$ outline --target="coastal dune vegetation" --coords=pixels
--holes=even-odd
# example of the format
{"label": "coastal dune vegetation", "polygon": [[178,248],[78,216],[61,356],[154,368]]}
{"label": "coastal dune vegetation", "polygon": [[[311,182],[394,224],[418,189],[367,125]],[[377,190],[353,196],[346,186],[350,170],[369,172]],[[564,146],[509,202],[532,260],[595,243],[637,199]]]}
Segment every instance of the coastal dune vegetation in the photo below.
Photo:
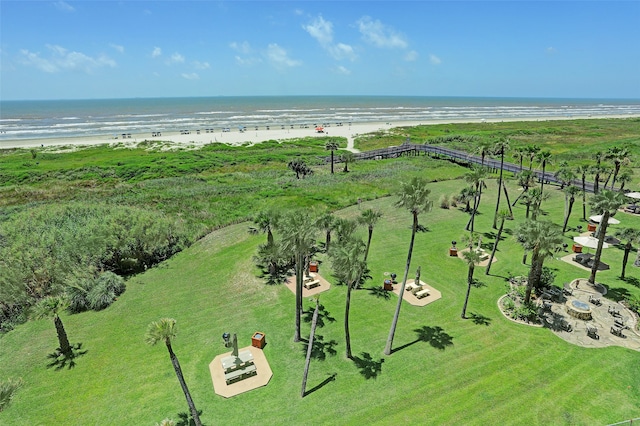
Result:
{"label": "coastal dune vegetation", "polygon": [[[468,264],[446,254],[452,240],[464,241],[470,217],[484,247],[490,251],[497,236],[493,218],[497,200],[497,170],[489,171],[477,212],[465,211],[464,191],[469,170],[463,165],[422,155],[353,163],[332,173],[322,137],[234,147],[216,143],[193,151],[174,146],[112,146],[0,151],[0,303],[3,334],[0,338],[0,381],[12,389],[0,411],[0,424],[105,424],[115,420],[135,424],[154,424],[165,418],[186,418],[188,409],[164,352],[144,344],[146,326],[161,317],[175,318],[181,330],[172,341],[203,424],[256,422],[302,424],[389,424],[402,421],[429,424],[607,424],[633,417],[640,409],[640,352],[618,347],[592,349],[571,345],[544,328],[529,327],[506,320],[496,304],[511,276],[528,274],[529,264],[522,264],[523,249],[514,234],[531,208],[540,219],[568,227],[563,240],[570,244],[583,222],[580,193],[567,220],[567,195],[558,186],[546,185],[538,203],[527,196],[513,206],[514,220],[503,221],[502,239],[489,275],[476,266],[475,277],[482,284],[469,293]],[[339,284],[320,296],[323,320],[316,333],[305,398],[298,396],[314,302],[303,300],[302,342],[293,342],[295,297],[284,285],[268,285],[254,258],[266,236],[247,231],[258,213],[269,210],[288,211],[304,207],[316,218],[327,212],[344,219],[357,219],[368,208],[380,213],[366,261],[371,279],[350,294],[350,358],[344,357],[342,312],[349,287]],[[356,149],[365,150],[410,142],[438,144],[480,155],[483,146],[508,138],[507,161],[540,169],[540,157],[530,157],[521,149],[532,146],[551,154],[546,169],[551,174],[589,164],[587,180],[638,190],[640,176],[634,173],[640,153],[640,119],[596,119],[555,122],[490,123],[400,127],[356,139]],[[434,207],[421,215],[410,269],[422,268],[422,280],[442,292],[442,299],[423,307],[403,306],[390,355],[382,354],[397,298],[379,291],[385,272],[402,273],[412,232],[410,213],[396,205],[403,182],[426,178]],[[207,364],[225,350],[221,336],[228,331],[238,334],[240,346],[247,346],[252,333],[259,330],[267,335],[265,353],[275,375],[267,386],[226,400],[214,393]],[[71,344],[78,348],[72,364],[51,364],[48,357],[58,344],[52,321],[31,319],[31,307],[47,297],[74,294],[80,299],[101,284],[111,303],[82,306],[59,313]],[[624,280],[620,275],[624,246],[603,251],[602,258],[612,269],[598,272],[597,280],[610,288],[606,296],[618,301],[640,299],[640,280],[637,268],[628,266]],[[544,261],[559,284],[590,274],[553,257]],[[505,172],[505,186],[513,202],[522,190],[520,179]],[[333,282],[330,256],[319,251],[321,274]],[[299,179],[287,165],[296,159],[314,171]],[[621,227],[640,229],[640,217],[620,213]],[[112,279],[111,273],[125,278],[126,290],[118,292],[103,283]],[[309,231],[321,243],[325,234],[309,224]],[[366,240],[368,229],[360,226],[354,233]],[[615,147],[624,148],[624,159],[614,159]],[[347,141],[332,137],[338,145],[337,159]],[[467,320],[459,317],[464,302]],[[437,200],[458,200],[454,206]],[[276,241],[284,236],[275,229]]]}

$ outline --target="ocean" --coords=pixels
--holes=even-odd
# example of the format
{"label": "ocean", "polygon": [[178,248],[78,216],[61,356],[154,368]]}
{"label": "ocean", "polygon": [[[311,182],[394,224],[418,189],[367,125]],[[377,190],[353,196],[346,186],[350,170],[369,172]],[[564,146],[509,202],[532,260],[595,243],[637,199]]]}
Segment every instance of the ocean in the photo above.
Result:
{"label": "ocean", "polygon": [[215,130],[245,128],[249,130],[274,126],[290,127],[374,122],[397,124],[404,122],[498,119],[589,116],[640,116],[640,100],[511,98],[363,96],[287,96],[283,97],[207,97],[24,101],[0,101],[0,141],[9,140],[93,136],[111,136],[128,133],[177,132],[181,130],[211,129]]}

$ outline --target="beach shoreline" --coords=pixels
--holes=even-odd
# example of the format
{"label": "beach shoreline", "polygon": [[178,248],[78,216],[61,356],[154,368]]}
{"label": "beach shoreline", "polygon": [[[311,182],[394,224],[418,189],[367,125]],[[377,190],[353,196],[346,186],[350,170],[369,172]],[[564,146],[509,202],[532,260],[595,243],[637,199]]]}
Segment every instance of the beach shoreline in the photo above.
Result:
{"label": "beach shoreline", "polygon": [[339,125],[325,126],[322,132],[317,132],[314,127],[300,128],[287,128],[283,125],[271,125],[269,131],[263,124],[257,131],[253,128],[242,131],[235,129],[226,132],[218,131],[213,132],[206,129],[190,129],[188,134],[184,131],[175,131],[161,132],[160,136],[147,133],[122,134],[117,137],[110,135],[104,135],[73,137],[60,137],[25,139],[8,139],[0,141],[0,149],[26,149],[40,147],[112,145],[136,145],[142,142],[152,142],[162,144],[172,144],[185,147],[198,147],[213,143],[222,143],[236,146],[243,145],[251,145],[271,140],[279,141],[309,137],[341,137],[347,139],[349,149],[353,150],[353,139],[360,135],[382,131],[387,131],[392,128],[447,124],[474,123],[553,121],[601,119],[617,119],[636,118],[640,115],[625,115],[554,116],[542,117],[516,117],[493,119],[483,119],[471,120],[467,118],[461,119],[406,121],[396,121],[392,123],[376,122],[356,122]]}

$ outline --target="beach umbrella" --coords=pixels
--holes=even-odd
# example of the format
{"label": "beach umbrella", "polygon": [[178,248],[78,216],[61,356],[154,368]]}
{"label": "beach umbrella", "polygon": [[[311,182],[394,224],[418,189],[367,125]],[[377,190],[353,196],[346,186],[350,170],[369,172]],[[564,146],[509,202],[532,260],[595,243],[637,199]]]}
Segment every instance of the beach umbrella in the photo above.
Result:
{"label": "beach umbrella", "polygon": [[318,132],[323,132],[323,127],[319,126],[314,129]]}
{"label": "beach umbrella", "polygon": [[[590,220],[597,223],[600,223],[602,219],[602,215],[596,215],[588,217]],[[613,225],[621,224],[620,223],[620,221],[612,217],[609,217],[608,222],[608,224]]]}
{"label": "beach umbrella", "polygon": [[[594,237],[590,236],[577,236],[573,238],[574,242],[584,247],[591,248],[597,248],[598,243],[598,239]],[[603,248],[609,248],[609,244],[605,242],[603,242]]]}
{"label": "beach umbrella", "polygon": [[640,192],[628,192],[630,193],[626,193],[625,196],[636,199],[640,199]]}

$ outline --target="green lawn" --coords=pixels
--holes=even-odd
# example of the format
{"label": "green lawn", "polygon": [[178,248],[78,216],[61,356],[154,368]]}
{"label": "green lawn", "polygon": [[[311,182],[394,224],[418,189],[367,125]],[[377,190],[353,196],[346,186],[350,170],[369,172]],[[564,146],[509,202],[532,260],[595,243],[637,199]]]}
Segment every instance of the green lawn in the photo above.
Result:
{"label": "green lawn", "polygon": [[[76,368],[58,371],[46,368],[46,355],[58,345],[53,324],[46,320],[25,323],[0,338],[0,378],[23,377],[24,383],[10,407],[0,415],[1,425],[100,425],[112,423],[150,425],[188,410],[163,344],[151,348],[142,340],[148,323],[161,317],[174,317],[180,330],[173,345],[204,424],[396,424],[400,422],[441,425],[534,424],[607,424],[638,416],[640,409],[640,353],[622,348],[585,349],[566,343],[548,330],[519,325],[505,319],[497,308],[497,299],[504,293],[507,274],[526,274],[527,266],[521,264],[522,250],[510,234],[517,222],[507,222],[507,232],[489,277],[478,267],[475,275],[487,286],[472,290],[468,310],[478,321],[459,319],[466,288],[466,264],[446,255],[451,240],[461,240],[468,215],[456,209],[444,210],[437,207],[439,196],[458,192],[465,185],[460,179],[432,183],[434,210],[419,217],[428,231],[417,235],[411,270],[422,267],[422,279],[442,292],[442,299],[420,309],[404,303],[394,343],[396,351],[389,357],[382,354],[397,298],[379,298],[362,289],[352,296],[351,333],[356,363],[345,359],[343,328],[345,287],[334,286],[319,299],[335,322],[328,319],[318,332],[327,349],[325,360],[313,360],[307,388],[318,388],[302,400],[299,395],[306,346],[293,343],[295,296],[282,285],[265,286],[251,260],[257,247],[266,237],[248,234],[248,222],[222,228],[165,262],[127,281],[127,291],[107,310],[62,317],[72,342],[81,342],[88,353],[78,358]],[[274,374],[268,386],[226,400],[213,392],[208,363],[225,350],[221,336],[226,331],[238,333],[240,347],[249,345],[252,333],[259,330],[267,334],[266,354]],[[393,206],[396,197],[384,197],[362,203],[385,213],[374,232],[369,263],[373,279],[368,286],[380,286],[385,271],[403,273],[411,229],[411,214]],[[613,247],[603,252],[603,261],[612,265],[612,270],[598,273],[598,280],[611,288],[613,295],[640,295],[640,289],[617,278],[623,251]],[[491,226],[495,204],[495,182],[489,181],[475,228],[484,233],[483,244],[492,244]],[[557,285],[589,273],[552,258],[545,263],[557,272]],[[563,194],[551,187],[552,198],[542,205],[547,217],[557,223],[562,221]],[[619,214],[623,226],[640,227],[640,218]],[[576,201],[571,227],[579,224],[580,201]],[[354,206],[336,213],[341,216],[356,216],[359,209]],[[320,273],[332,280],[328,262],[323,263]],[[627,276],[640,277],[637,267],[629,266]],[[515,208],[517,221],[524,217],[524,207]],[[311,206],[314,199],[297,199],[299,204]],[[417,164],[423,158],[396,161]],[[310,325],[306,322],[302,335],[308,335]],[[300,191],[313,185],[309,179]],[[510,185],[512,200],[517,189]],[[568,231],[567,242],[576,234]]]}

